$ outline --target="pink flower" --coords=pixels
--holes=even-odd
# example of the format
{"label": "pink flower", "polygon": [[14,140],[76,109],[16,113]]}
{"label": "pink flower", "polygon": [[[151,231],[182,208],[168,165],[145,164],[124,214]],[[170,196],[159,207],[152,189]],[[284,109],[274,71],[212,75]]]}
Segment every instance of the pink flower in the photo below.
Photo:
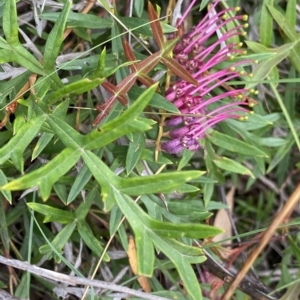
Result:
{"label": "pink flower", "polygon": [[[186,148],[192,151],[197,151],[200,147],[199,140],[203,139],[207,130],[222,121],[230,118],[245,119],[248,112],[248,103],[245,97],[252,91],[242,88],[234,89],[227,84],[233,79],[237,80],[241,76],[248,76],[244,71],[239,71],[243,66],[253,64],[252,60],[243,59],[233,62],[234,58],[246,54],[241,48],[243,43],[233,43],[232,38],[245,35],[243,28],[247,28],[248,23],[240,24],[248,19],[246,15],[235,15],[239,8],[227,8],[217,13],[216,8],[220,0],[216,0],[210,7],[206,15],[197,26],[193,27],[189,32],[183,35],[175,47],[173,53],[176,60],[189,71],[198,82],[198,87],[183,80],[179,80],[167,90],[165,96],[170,101],[180,110],[181,115],[171,116],[165,121],[165,125],[171,129],[167,134],[168,140],[161,143],[161,149],[169,153],[178,153]],[[194,0],[178,24],[180,25],[190,9],[196,1]],[[211,42],[211,37],[217,38],[216,42]],[[232,28],[225,32],[226,27]]]}

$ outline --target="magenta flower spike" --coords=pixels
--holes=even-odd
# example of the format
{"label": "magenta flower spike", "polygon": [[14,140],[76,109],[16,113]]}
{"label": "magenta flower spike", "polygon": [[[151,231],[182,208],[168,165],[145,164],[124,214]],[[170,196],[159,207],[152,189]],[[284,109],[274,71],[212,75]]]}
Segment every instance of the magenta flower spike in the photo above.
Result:
{"label": "magenta flower spike", "polygon": [[[240,8],[228,8],[218,11],[218,5],[222,0],[216,0],[211,5],[206,15],[199,24],[193,27],[189,32],[184,34],[174,48],[173,53],[176,60],[191,73],[194,79],[198,82],[197,86],[181,79],[174,83],[166,92],[165,97],[175,105],[180,111],[180,115],[171,116],[166,119],[165,124],[170,130],[165,134],[169,140],[162,142],[161,149],[172,154],[179,153],[186,149],[197,151],[201,147],[199,141],[205,137],[208,130],[217,124],[228,119],[239,119],[244,120],[249,111],[247,107],[251,106],[247,100],[247,96],[251,91],[244,88],[234,89],[229,84],[231,80],[236,80],[240,77],[249,75],[243,71],[239,71],[240,67],[255,63],[251,60],[240,58],[246,53],[241,48],[243,43],[232,43],[234,37],[246,35],[244,29],[248,27],[248,23],[240,24],[247,20],[247,16],[236,14]],[[188,9],[178,23],[179,27],[197,0],[193,0]],[[238,61],[232,62],[235,57],[239,57]],[[231,29],[226,30],[228,24]]]}

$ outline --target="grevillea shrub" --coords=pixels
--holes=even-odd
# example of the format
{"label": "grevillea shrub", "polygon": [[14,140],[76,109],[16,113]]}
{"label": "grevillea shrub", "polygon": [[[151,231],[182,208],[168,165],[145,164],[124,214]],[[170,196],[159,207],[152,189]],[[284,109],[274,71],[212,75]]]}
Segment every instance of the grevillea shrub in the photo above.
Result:
{"label": "grevillea shrub", "polygon": [[[1,295],[7,290],[19,299],[54,299],[70,297],[90,299],[185,299],[200,300],[204,298],[220,299],[247,257],[236,258],[261,241],[265,242],[258,231],[268,227],[275,214],[280,215],[282,206],[299,181],[299,100],[297,80],[300,64],[296,1],[170,0],[144,1],[140,0],[56,1],[27,1],[5,0],[0,5],[0,259],[2,269],[0,279]],[[266,280],[271,288],[292,284],[287,297],[299,297],[292,281],[299,255],[297,230],[288,232],[288,218],[283,229],[271,240],[266,255],[260,255],[258,270],[270,277]],[[246,277],[232,299],[259,299],[264,298],[272,291],[261,283],[261,272],[250,278]],[[221,215],[228,206],[235,209],[232,214]],[[241,9],[228,7],[231,2],[240,2]],[[282,297],[272,293],[273,300]],[[279,26],[271,26],[274,18]],[[250,12],[248,22],[244,12]],[[226,227],[226,235],[220,235]],[[11,295],[2,296],[10,300]]]}
{"label": "grevillea shrub", "polygon": [[[215,1],[204,18],[188,32],[181,36],[173,51],[175,59],[191,73],[198,84],[196,86],[179,78],[166,92],[166,98],[177,107],[182,115],[169,117],[165,122],[165,126],[170,127],[168,134],[170,140],[162,144],[161,148],[169,153],[179,153],[185,148],[196,152],[200,147],[200,140],[204,138],[207,130],[222,121],[230,118],[239,119],[244,119],[248,112],[249,102],[247,96],[255,91],[244,88],[237,89],[230,87],[230,81],[235,80],[243,76],[252,76],[239,67],[252,64],[254,60],[244,59],[234,62],[235,58],[242,58],[246,52],[242,49],[243,43],[239,42],[235,43],[236,37],[245,36],[244,28],[248,27],[248,23],[238,25],[247,20],[247,16],[238,14],[240,8],[230,8],[217,11],[216,7],[220,1]],[[224,31],[229,23],[235,25],[230,30]],[[184,17],[179,22],[178,27],[182,24]],[[227,62],[225,67],[220,64]],[[213,109],[211,104],[217,104]],[[218,39],[210,40],[214,36]],[[229,16],[232,12],[235,16]]]}

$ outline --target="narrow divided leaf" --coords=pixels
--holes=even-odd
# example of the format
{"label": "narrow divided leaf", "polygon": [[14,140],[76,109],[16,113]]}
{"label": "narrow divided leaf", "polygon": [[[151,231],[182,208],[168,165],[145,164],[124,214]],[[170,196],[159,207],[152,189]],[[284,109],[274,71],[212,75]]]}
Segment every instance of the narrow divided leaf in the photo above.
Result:
{"label": "narrow divided leaf", "polygon": [[60,15],[55,23],[55,24],[47,39],[44,52],[44,70],[48,73],[50,73],[54,71],[55,62],[58,55],[59,55],[60,49],[63,39],[63,33],[65,29],[66,23],[71,6],[72,2],[70,0],[66,0],[65,3]]}
{"label": "narrow divided leaf", "polygon": [[[177,238],[185,236],[195,238],[200,238],[214,236],[223,231],[211,226],[199,224],[176,224],[158,221],[150,217],[135,203],[128,196],[122,195],[115,188],[113,191],[115,199],[119,207],[124,214],[131,226],[136,236],[138,263],[139,272],[145,275],[151,276],[153,269],[153,256],[152,243],[148,237],[150,235],[151,239],[156,236],[171,237],[177,237]],[[148,255],[148,259],[144,258]],[[177,260],[176,263],[180,263]]]}
{"label": "narrow divided leaf", "polygon": [[150,25],[153,33],[154,38],[158,46],[161,50],[163,49],[164,39],[164,35],[159,21],[158,16],[153,6],[149,0],[148,3],[148,16],[150,21]]}
{"label": "narrow divided leaf", "polygon": [[[290,53],[289,56],[294,67],[299,71],[300,71],[300,55],[299,51],[300,47],[299,42],[300,37],[298,33],[296,32],[295,27],[289,22],[294,22],[295,18],[290,20],[288,19],[272,6],[268,6],[268,8],[272,16],[276,21],[282,30],[285,34],[291,41],[296,43],[292,48]],[[295,6],[291,9],[295,10]],[[289,2],[294,2],[292,1],[287,1]],[[288,4],[291,5],[290,3]]]}
{"label": "narrow divided leaf", "polygon": [[65,97],[68,97],[82,94],[95,88],[101,84],[104,80],[104,78],[99,78],[92,80],[91,80],[87,78],[83,78],[85,79],[77,80],[76,82],[68,84],[50,94],[48,98],[47,99],[47,104],[49,105],[53,104],[57,101]]}
{"label": "narrow divided leaf", "polygon": [[47,205],[33,202],[29,202],[28,204],[27,202],[28,207],[35,211],[40,213],[46,216],[44,220],[44,223],[54,221],[64,224],[67,224],[73,222],[76,218],[74,213]]}
{"label": "narrow divided leaf", "polygon": [[21,128],[14,137],[10,139],[10,140],[5,146],[0,149],[0,165],[8,159],[11,158],[15,166],[23,173],[23,154],[25,150],[35,136],[36,136],[45,120],[45,116],[40,116],[32,119]]}
{"label": "narrow divided leaf", "polygon": [[[199,282],[191,265],[190,264],[190,257],[184,254],[175,247],[171,246],[169,241],[164,239],[150,232],[150,237],[151,237],[156,247],[166,255],[172,261],[178,272],[184,284],[185,289],[187,290],[190,297],[194,300],[202,300],[202,294]],[[205,261],[205,257],[201,256],[198,259],[199,263]]]}
{"label": "narrow divided leaf", "polygon": [[157,84],[144,91],[131,107],[117,118],[107,123],[101,127],[101,131],[94,131],[89,134],[85,137],[85,149],[89,150],[101,147],[113,141],[122,136],[135,131],[142,132],[151,129],[149,125],[150,123],[145,120],[139,120],[138,117],[150,101],[157,87]]}
{"label": "narrow divided leaf", "polygon": [[43,69],[41,65],[30,52],[29,52],[21,45],[17,45],[14,47],[10,47],[10,49],[1,49],[0,52],[0,64],[2,64],[8,62],[15,62],[29,70],[33,72],[41,75],[45,75]]}
{"label": "narrow divided leaf", "polygon": [[102,160],[93,153],[89,151],[85,151],[82,155],[83,160],[101,187],[101,192],[104,204],[104,210],[108,211],[113,207],[114,203],[114,198],[112,194],[112,190],[115,189],[116,181],[116,176],[102,161]]}
{"label": "narrow divided leaf", "polygon": [[207,136],[210,142],[224,149],[228,150],[232,152],[238,153],[250,156],[264,157],[268,157],[268,155],[259,149],[254,146],[237,139],[230,136],[217,131],[213,131],[213,133]]}
{"label": "narrow divided leaf", "polygon": [[186,182],[199,177],[203,175],[206,172],[196,171],[183,171],[181,172],[173,172],[154,175],[142,177],[134,177],[123,179],[125,178],[118,178],[118,187],[121,192],[125,194],[132,195],[137,195],[157,193],[163,193],[172,192]]}
{"label": "narrow divided leaf", "polygon": [[21,190],[38,186],[40,187],[40,192],[43,200],[46,200],[49,196],[53,185],[56,181],[73,167],[78,160],[80,156],[81,152],[72,149],[66,148],[52,160],[44,166],[32,172],[10,182],[2,187],[0,188],[3,190]]}
{"label": "narrow divided leaf", "polygon": [[[103,18],[96,16],[97,15],[87,14],[77,13],[70,11],[67,17],[67,24],[68,28],[77,28],[77,27],[93,29],[106,29],[111,27],[113,23],[111,19]],[[50,13],[43,13],[38,15],[42,19],[51,21],[55,23],[56,24],[61,15],[61,13],[52,12]]]}
{"label": "narrow divided leaf", "polygon": [[[280,63],[283,59],[287,58],[293,48],[299,44],[295,42],[296,43],[290,43],[286,44],[283,46],[276,48],[276,53],[271,56],[267,59],[259,63],[254,70],[252,80],[255,81],[260,81],[264,79],[272,70],[272,69]],[[256,84],[250,82],[246,84],[247,88],[250,88],[256,85]]]}
{"label": "narrow divided leaf", "polygon": [[250,170],[239,163],[235,161],[225,157],[221,157],[221,158],[213,160],[214,164],[218,167],[222,169],[227,171],[244,175],[248,175],[254,178],[254,176]]}

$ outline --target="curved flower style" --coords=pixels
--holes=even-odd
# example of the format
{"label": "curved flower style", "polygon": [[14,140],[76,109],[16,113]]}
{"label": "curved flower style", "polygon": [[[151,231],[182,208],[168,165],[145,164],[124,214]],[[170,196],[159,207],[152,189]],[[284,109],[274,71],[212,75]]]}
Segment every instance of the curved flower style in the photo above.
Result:
{"label": "curved flower style", "polygon": [[[176,60],[189,71],[198,82],[197,87],[183,80],[179,80],[171,87],[166,92],[166,98],[174,104],[180,111],[181,115],[171,116],[165,121],[165,125],[171,128],[167,135],[170,140],[166,141],[161,144],[161,149],[171,154],[178,153],[186,148],[192,151],[197,151],[200,147],[199,140],[205,137],[205,132],[214,125],[229,118],[246,119],[245,115],[248,113],[247,107],[252,105],[247,102],[247,94],[253,92],[243,88],[235,89],[229,86],[228,82],[233,79],[249,75],[242,71],[237,70],[239,66],[252,64],[254,61],[241,59],[237,62],[232,62],[229,67],[222,69],[220,65],[222,63],[228,65],[233,58],[245,54],[245,51],[241,49],[242,43],[232,43],[231,40],[237,36],[245,36],[244,28],[247,28],[247,23],[240,25],[239,23],[247,20],[247,16],[243,15],[235,15],[239,8],[228,8],[216,13],[216,7],[220,0],[217,0],[209,9],[207,14],[198,25],[194,27],[187,33],[183,35],[175,47],[173,53]],[[213,36],[217,36],[218,40],[209,45],[209,39]],[[230,28],[229,24],[239,24],[225,32],[226,25]],[[223,99],[231,99],[224,104]],[[194,0],[189,8],[189,10],[196,1]],[[180,20],[179,25],[183,22],[184,17]],[[227,16],[234,13],[233,17]]]}

